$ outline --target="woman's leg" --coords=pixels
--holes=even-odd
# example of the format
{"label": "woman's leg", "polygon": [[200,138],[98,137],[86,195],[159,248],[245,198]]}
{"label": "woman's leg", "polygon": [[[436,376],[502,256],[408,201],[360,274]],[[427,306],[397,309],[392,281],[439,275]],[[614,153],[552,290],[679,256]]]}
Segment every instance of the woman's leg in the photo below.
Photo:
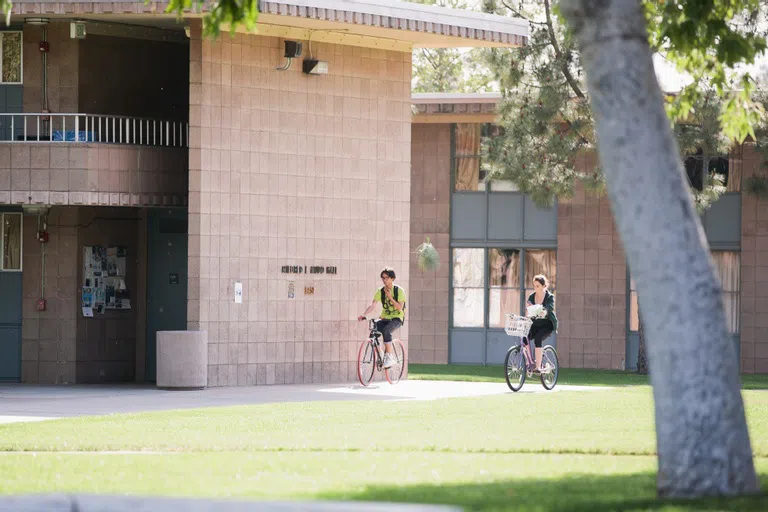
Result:
{"label": "woman's leg", "polygon": [[539,340],[539,332],[542,328],[534,323],[529,330],[528,338],[529,342],[528,347],[529,353],[530,355],[530,341],[534,342],[535,347],[534,351],[535,355],[534,359],[535,363],[535,367],[537,370],[540,368],[541,356],[541,343]]}
{"label": "woman's leg", "polygon": [[542,356],[543,348],[542,350],[543,341],[550,336],[553,331],[551,328],[543,327],[543,326],[537,330],[535,340],[535,350],[536,366],[537,370],[541,370]]}

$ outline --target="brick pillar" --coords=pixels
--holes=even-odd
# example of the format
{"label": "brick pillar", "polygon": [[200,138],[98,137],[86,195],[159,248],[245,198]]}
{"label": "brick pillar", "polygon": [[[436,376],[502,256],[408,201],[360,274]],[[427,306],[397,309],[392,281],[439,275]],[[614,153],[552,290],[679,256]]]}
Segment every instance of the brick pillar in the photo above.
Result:
{"label": "brick pillar", "polygon": [[[597,197],[578,187],[573,200],[561,201],[558,208],[557,269],[557,312],[559,321],[558,354],[562,366],[579,368],[623,369],[626,355],[626,315],[627,301],[626,264],[620,237],[615,227],[608,197]],[[585,169],[594,165],[594,155],[579,156],[580,163]]]}

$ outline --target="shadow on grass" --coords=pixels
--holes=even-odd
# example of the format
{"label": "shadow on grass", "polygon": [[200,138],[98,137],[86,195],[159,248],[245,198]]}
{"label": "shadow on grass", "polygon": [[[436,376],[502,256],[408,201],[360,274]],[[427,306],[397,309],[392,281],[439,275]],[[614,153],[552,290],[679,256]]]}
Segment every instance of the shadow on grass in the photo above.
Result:
{"label": "shadow on grass", "polygon": [[[504,370],[502,365],[477,366],[463,365],[443,365],[409,364],[409,379],[418,380],[447,380],[489,382],[504,382]],[[582,369],[572,368],[561,368],[557,384],[588,386],[644,386],[650,384],[649,377],[630,371]],[[749,390],[757,390],[768,389],[768,374],[741,374],[742,389]]]}
{"label": "shadow on grass", "polygon": [[[755,511],[768,511],[768,496],[688,501],[657,500],[655,496],[655,473],[636,474],[607,476],[580,475],[554,480],[526,480],[523,474],[519,480],[485,483],[449,485],[379,486],[369,487],[358,493],[333,494],[323,495],[321,499],[333,499],[450,505],[461,507],[468,511],[497,511],[495,510],[594,512],[655,510],[674,511],[712,510]],[[768,475],[760,475],[764,490],[768,483]]]}

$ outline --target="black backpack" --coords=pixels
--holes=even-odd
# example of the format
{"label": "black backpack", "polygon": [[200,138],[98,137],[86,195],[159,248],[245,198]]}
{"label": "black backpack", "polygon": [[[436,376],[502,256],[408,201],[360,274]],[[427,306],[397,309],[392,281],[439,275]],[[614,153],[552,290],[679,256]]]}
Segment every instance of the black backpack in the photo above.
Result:
{"label": "black backpack", "polygon": [[[386,295],[385,292],[385,287],[382,287],[380,293],[382,305],[384,307]],[[399,288],[396,284],[394,287],[394,300],[399,303],[398,297],[399,293]],[[407,303],[403,305],[403,315],[402,324],[405,325],[405,314]]]}

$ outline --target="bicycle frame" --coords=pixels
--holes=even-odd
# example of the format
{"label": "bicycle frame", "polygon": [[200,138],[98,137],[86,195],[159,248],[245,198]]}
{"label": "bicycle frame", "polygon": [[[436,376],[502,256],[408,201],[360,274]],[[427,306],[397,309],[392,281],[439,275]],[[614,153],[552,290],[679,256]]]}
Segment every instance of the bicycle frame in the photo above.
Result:
{"label": "bicycle frame", "polygon": [[370,331],[368,341],[373,346],[377,356],[376,359],[376,370],[380,372],[383,368],[383,357],[386,352],[382,346],[383,344],[383,335],[376,327],[376,319],[369,319],[369,327]]}
{"label": "bicycle frame", "polygon": [[526,362],[526,370],[530,373],[535,367],[535,360],[531,353],[530,343],[527,337],[522,337],[521,340],[522,351]]}

